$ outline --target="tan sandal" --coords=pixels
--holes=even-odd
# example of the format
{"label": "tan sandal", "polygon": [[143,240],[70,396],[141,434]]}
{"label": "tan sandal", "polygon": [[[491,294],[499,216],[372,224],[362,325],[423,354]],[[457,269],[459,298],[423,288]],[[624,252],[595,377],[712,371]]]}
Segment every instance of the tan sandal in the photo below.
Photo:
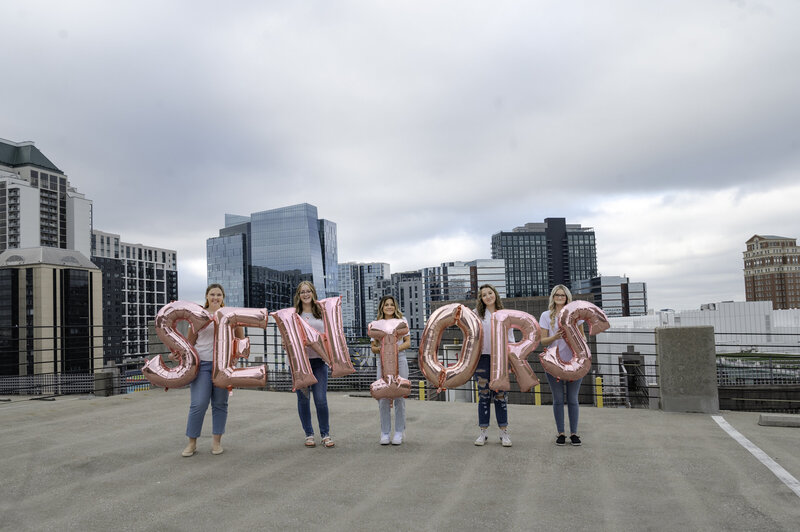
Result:
{"label": "tan sandal", "polygon": [[322,443],[326,448],[330,448],[335,446],[334,442],[330,436],[326,436],[322,438]]}
{"label": "tan sandal", "polygon": [[311,448],[315,447],[316,445],[314,438],[314,436],[307,436],[305,440],[305,446]]}
{"label": "tan sandal", "polygon": [[196,450],[196,446],[190,443],[186,446],[184,450],[182,451],[181,456],[186,457],[190,457],[194,455],[197,451]]}

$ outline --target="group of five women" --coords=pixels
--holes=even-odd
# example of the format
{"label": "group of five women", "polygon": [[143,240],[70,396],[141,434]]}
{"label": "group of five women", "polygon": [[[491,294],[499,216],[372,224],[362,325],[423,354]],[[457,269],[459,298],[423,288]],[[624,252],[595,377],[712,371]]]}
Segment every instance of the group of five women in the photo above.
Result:
{"label": "group of five women", "polygon": [[[213,326],[207,326],[198,332],[190,331],[188,340],[195,346],[200,362],[198,375],[190,385],[191,401],[186,432],[189,441],[181,455],[188,457],[196,454],[196,444],[209,403],[212,407],[212,454],[222,454],[221,439],[227,420],[228,390],[212,385],[213,340],[214,332]],[[512,445],[508,429],[507,392],[490,390],[489,375],[491,359],[490,331],[492,313],[504,308],[499,295],[493,285],[485,284],[479,288],[476,309],[484,328],[482,353],[474,374],[478,390],[478,422],[480,433],[474,444],[481,447],[487,443],[491,404],[495,406],[495,415],[501,444],[506,448]],[[306,352],[317,384],[296,391],[298,412],[305,437],[304,446],[316,447],[310,404],[313,395],[319,430],[321,445],[331,449],[335,444],[330,432],[329,413],[326,394],[329,368],[313,349],[307,347]],[[564,402],[568,405],[571,445],[582,445],[577,433],[579,409],[577,396],[582,379],[566,382],[546,373],[553,397],[553,411],[558,434],[554,443],[559,446],[567,444],[564,426]],[[550,293],[548,309],[540,317],[540,342],[546,346],[556,343],[561,360],[568,362],[573,354],[563,335],[556,318],[560,310],[573,299],[570,292],[564,285],[556,285]],[[403,442],[405,430],[405,399],[379,399],[380,445],[399,445]],[[316,291],[311,281],[303,281],[298,285],[294,298],[294,306],[299,316],[320,333],[325,333],[324,325]],[[224,288],[218,284],[212,284],[206,290],[204,307],[212,313],[224,306]],[[379,303],[377,319],[404,319],[393,296],[384,296]],[[407,335],[397,341],[399,376],[407,379],[409,372],[405,352],[410,346],[410,339]],[[372,339],[371,349],[376,355],[380,353],[380,345]],[[235,337],[244,338],[243,330],[238,326],[235,331]],[[391,429],[391,409],[395,412],[394,433]],[[381,377],[381,362],[377,356],[377,376]],[[513,342],[513,335],[509,330],[509,340]]]}

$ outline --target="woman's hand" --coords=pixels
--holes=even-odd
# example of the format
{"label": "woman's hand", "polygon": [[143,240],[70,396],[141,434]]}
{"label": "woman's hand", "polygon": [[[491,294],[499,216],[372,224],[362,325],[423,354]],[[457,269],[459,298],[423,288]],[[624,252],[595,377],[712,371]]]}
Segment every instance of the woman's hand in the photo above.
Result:
{"label": "woman's hand", "polygon": [[179,363],[181,359],[180,360],[180,356],[176,353],[172,352],[171,351],[168,357],[169,359],[170,360],[174,362]]}

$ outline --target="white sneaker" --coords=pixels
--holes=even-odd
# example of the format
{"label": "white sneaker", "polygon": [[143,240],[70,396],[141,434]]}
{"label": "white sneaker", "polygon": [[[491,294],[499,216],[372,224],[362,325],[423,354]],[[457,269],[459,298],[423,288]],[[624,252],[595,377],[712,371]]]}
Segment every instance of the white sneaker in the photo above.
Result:
{"label": "white sneaker", "polygon": [[482,428],[478,437],[475,441],[474,444],[477,446],[483,446],[488,439],[488,429],[486,429]]}
{"label": "white sneaker", "polygon": [[392,445],[398,445],[402,444],[403,438],[403,434],[400,432],[395,432],[392,441],[391,440]]}
{"label": "white sneaker", "polygon": [[507,429],[506,430],[505,428],[500,430],[500,439],[503,447],[511,447],[512,443],[509,435]]}
{"label": "white sneaker", "polygon": [[386,445],[390,444],[390,439],[389,434],[385,433],[381,433],[380,444],[382,445]]}

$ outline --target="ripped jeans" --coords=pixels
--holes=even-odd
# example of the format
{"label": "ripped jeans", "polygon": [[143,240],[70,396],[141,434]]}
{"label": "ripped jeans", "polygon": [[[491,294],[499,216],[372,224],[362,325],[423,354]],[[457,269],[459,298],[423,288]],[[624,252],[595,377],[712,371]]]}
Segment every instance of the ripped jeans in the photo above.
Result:
{"label": "ripped jeans", "polygon": [[490,407],[492,402],[494,403],[497,422],[499,428],[507,428],[508,422],[507,401],[506,392],[502,391],[496,392],[489,388],[489,376],[491,359],[491,355],[487,354],[483,354],[480,358],[479,362],[474,374],[477,381],[478,393],[478,419],[480,428],[488,428],[490,421]]}

